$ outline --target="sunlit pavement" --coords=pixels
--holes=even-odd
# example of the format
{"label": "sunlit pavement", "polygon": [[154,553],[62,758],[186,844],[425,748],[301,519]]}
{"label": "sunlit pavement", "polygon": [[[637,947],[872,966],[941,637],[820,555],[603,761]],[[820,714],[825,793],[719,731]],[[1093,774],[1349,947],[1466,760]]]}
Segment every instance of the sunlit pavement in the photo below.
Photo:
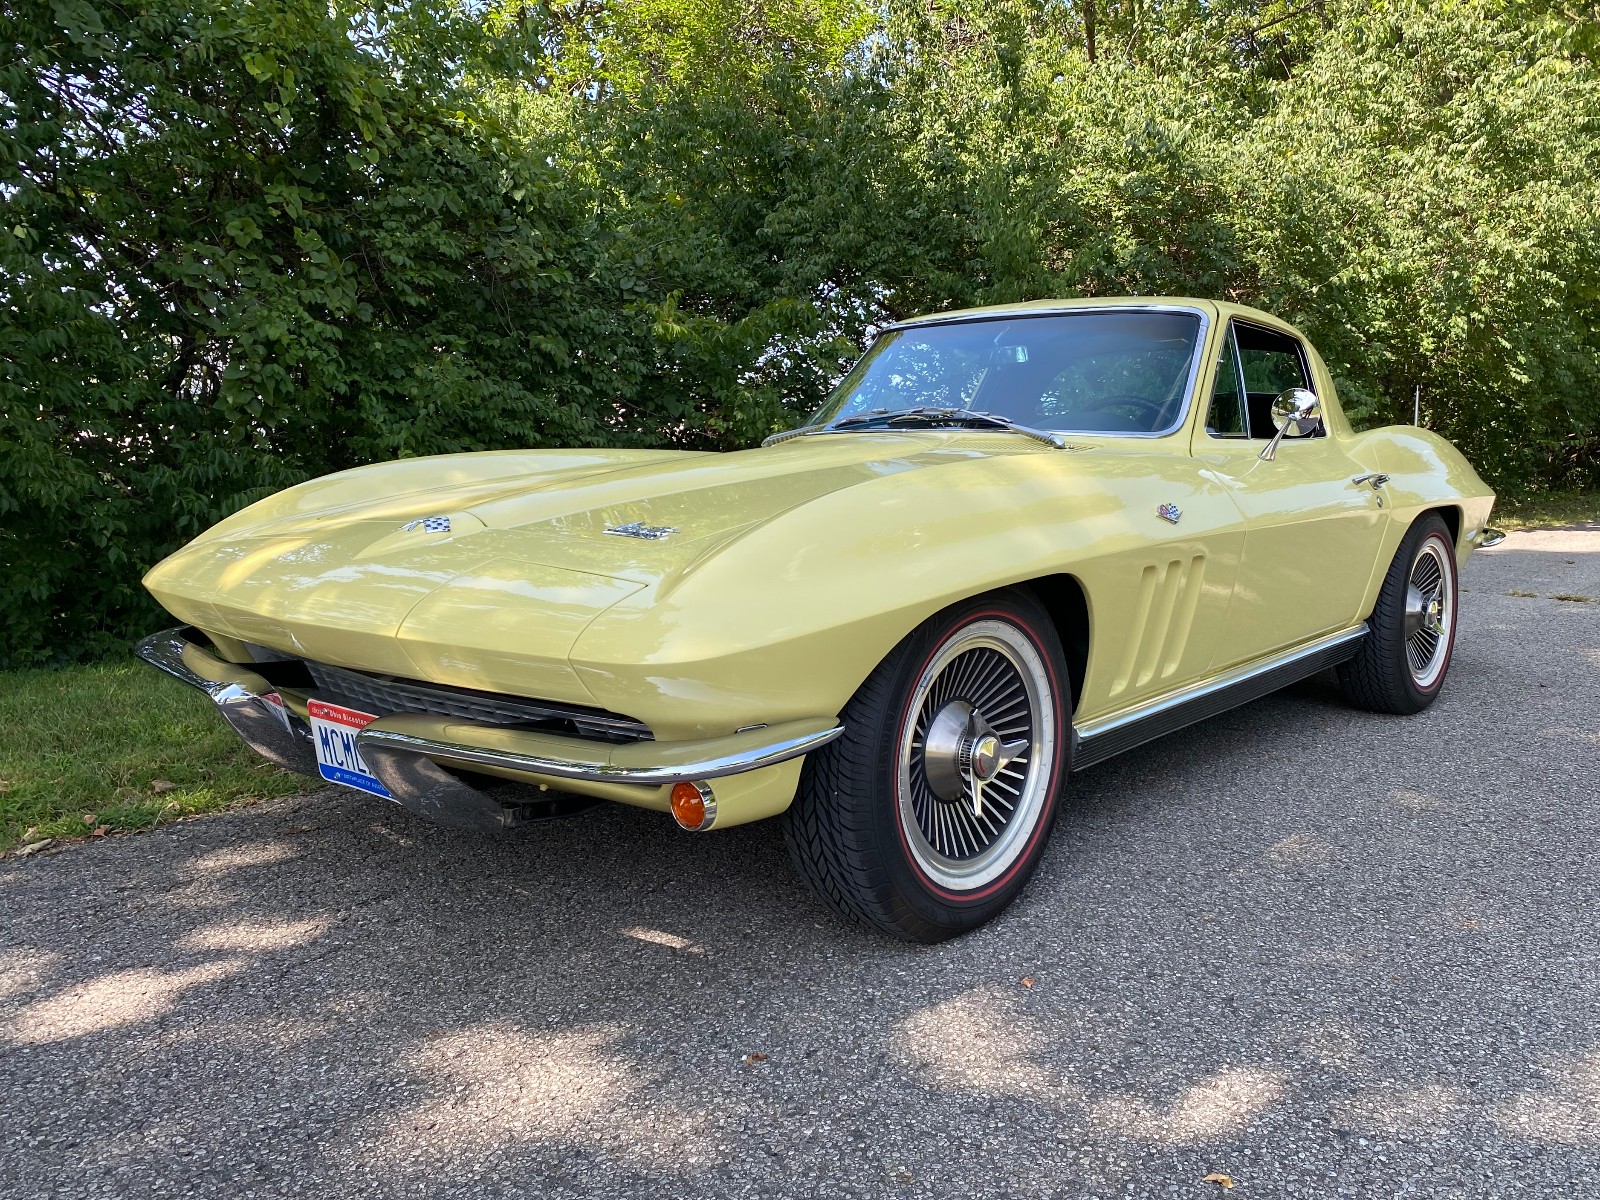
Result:
{"label": "sunlit pavement", "polygon": [[337,790],[0,865],[0,1194],[7,1196],[1199,1196],[1221,1194],[1207,1174],[1229,1175],[1235,1196],[1600,1197],[1600,531],[1515,535],[1466,571],[1462,632],[1445,695],[1429,713],[1405,720],[1352,713],[1322,678],[1097,768],[1076,780],[1043,870],[1021,902],[989,929],[935,948],[911,947],[838,924],[792,877],[776,824],[690,837],[657,816],[618,809],[497,839],[431,828],[376,800]]}

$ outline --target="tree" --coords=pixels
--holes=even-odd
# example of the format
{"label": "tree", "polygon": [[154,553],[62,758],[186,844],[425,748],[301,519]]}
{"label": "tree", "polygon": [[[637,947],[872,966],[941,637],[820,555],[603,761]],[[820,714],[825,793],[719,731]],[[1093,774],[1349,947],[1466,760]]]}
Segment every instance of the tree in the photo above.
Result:
{"label": "tree", "polygon": [[262,492],[373,458],[521,445],[742,446],[811,412],[876,325],[922,311],[1046,296],[1180,293],[1253,302],[1293,320],[1319,344],[1355,417],[1373,423],[1406,419],[1418,385],[1426,417],[1502,488],[1577,486],[1600,472],[1600,100],[1593,6],[1558,0],[1358,5],[1345,0],[736,0],[500,0],[495,5],[209,0],[23,0],[0,13],[0,479],[0,662],[80,655],[114,646],[158,618],[136,580],[159,556]]}

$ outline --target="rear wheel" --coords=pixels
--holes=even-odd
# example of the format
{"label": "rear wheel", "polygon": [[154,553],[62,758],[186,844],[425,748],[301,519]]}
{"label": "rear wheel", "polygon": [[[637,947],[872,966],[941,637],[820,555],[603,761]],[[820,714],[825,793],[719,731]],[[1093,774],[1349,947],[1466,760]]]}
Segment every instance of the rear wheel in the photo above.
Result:
{"label": "rear wheel", "polygon": [[1386,576],[1368,624],[1369,632],[1356,656],[1339,667],[1338,674],[1347,699],[1354,706],[1376,712],[1411,715],[1429,706],[1440,692],[1452,656],[1457,624],[1458,588],[1453,539],[1444,521],[1435,514],[1420,519],[1406,535]]}
{"label": "rear wheel", "polygon": [[845,735],[807,758],[796,800],[785,817],[786,836],[798,870],[833,908],[847,916],[913,940],[934,941],[968,930],[994,916],[1015,898],[1036,866],[1055,813],[1056,799],[1069,764],[1071,694],[1062,650],[1051,620],[1029,594],[1006,593],[961,604],[921,625],[876,668],[844,711]]}

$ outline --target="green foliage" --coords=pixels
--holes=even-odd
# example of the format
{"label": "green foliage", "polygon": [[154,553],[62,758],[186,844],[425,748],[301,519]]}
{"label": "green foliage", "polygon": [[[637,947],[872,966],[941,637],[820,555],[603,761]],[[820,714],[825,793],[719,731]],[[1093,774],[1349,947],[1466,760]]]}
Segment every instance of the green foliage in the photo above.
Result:
{"label": "green foliage", "polygon": [[[324,2],[107,5],[61,0],[7,8],[0,90],[10,103],[0,156],[0,272],[6,284],[0,324],[0,606],[7,615],[0,660],[90,653],[159,618],[138,587],[138,575],[163,553],[259,495],[320,473],[379,458],[536,441],[553,444],[655,440],[666,427],[645,404],[620,421],[616,402],[644,372],[649,320],[626,309],[626,280],[606,265],[591,206],[552,166],[450,102],[454,89],[433,64],[471,52],[477,29],[402,11],[332,13]],[[398,70],[376,50],[415,44],[416,55]]]}
{"label": "green foliage", "polygon": [[138,572],[201,528],[267,490],[372,458],[513,445],[668,444],[731,449],[793,422],[817,405],[875,324],[934,308],[1056,295],[1196,294],[1253,302],[1295,321],[1324,351],[1351,414],[1368,424],[1407,419],[1419,385],[1426,422],[1458,441],[1494,484],[1515,490],[1586,487],[1600,470],[1600,86],[1594,6],[1561,0],[1356,5],[1345,0],[1185,0],[1156,6],[1118,0],[505,0],[483,5],[223,0],[20,0],[0,13],[0,462],[0,662],[92,654],[158,619],[137,585]]}

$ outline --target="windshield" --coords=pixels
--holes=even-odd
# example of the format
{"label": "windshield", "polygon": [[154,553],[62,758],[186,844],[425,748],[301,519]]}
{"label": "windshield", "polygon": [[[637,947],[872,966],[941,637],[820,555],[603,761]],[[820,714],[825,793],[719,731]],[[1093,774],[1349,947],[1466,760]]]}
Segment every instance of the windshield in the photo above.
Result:
{"label": "windshield", "polygon": [[1197,314],[1181,311],[1090,311],[916,326],[891,330],[879,337],[808,425],[814,427],[875,412],[922,408],[961,409],[998,414],[1022,425],[1061,432],[1158,434],[1171,431],[1181,418],[1202,322]]}

